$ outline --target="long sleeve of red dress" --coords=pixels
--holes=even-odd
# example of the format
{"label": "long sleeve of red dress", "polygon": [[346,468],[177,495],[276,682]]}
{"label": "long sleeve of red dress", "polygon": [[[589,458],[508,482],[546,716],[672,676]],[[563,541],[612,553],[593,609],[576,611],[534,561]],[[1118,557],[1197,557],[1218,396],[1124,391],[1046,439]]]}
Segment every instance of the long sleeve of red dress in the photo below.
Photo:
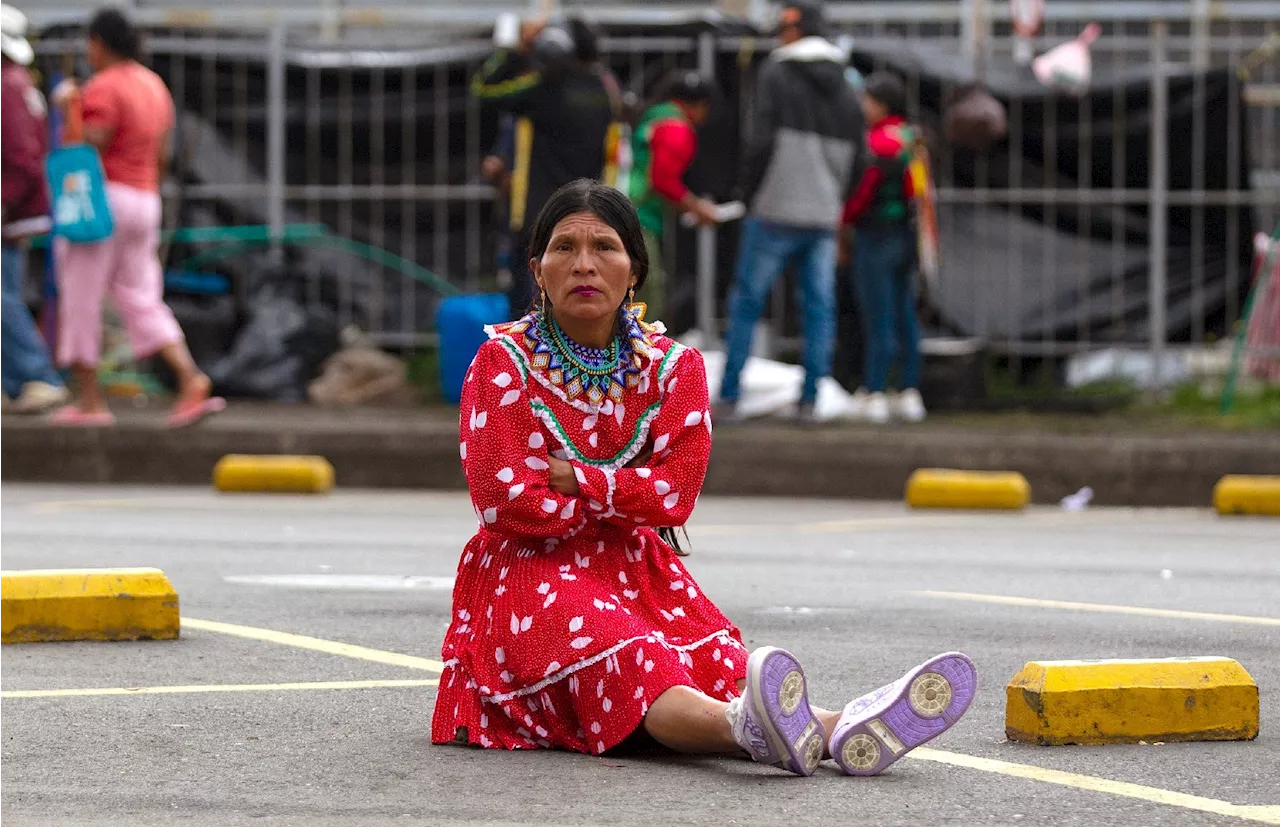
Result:
{"label": "long sleeve of red dress", "polygon": [[581,493],[588,498],[589,513],[595,518],[618,523],[656,527],[677,527],[685,524],[700,493],[707,469],[711,446],[711,424],[705,368],[701,353],[687,350],[679,359],[663,390],[666,400],[652,421],[649,432],[653,456],[641,467],[612,470],[575,462]]}
{"label": "long sleeve of red dress", "polygon": [[492,339],[481,347],[464,384],[460,408],[460,454],[472,501],[482,528],[495,532],[533,538],[556,538],[572,534],[586,523],[582,499],[561,494],[549,487],[549,453],[543,433],[535,418],[520,370],[500,342]]}

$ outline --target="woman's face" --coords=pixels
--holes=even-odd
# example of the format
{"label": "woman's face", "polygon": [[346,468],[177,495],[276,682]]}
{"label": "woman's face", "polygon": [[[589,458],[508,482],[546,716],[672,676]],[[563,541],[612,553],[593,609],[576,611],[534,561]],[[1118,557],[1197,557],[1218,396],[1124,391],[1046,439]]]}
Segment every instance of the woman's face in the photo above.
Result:
{"label": "woman's face", "polygon": [[631,260],[618,233],[594,213],[580,212],[564,217],[553,229],[548,246],[541,259],[531,261],[531,268],[540,287],[545,291],[548,303],[555,308],[557,318],[591,321],[615,314],[636,280],[632,273]]}
{"label": "woman's face", "polygon": [[869,127],[884,119],[888,114],[888,109],[882,102],[867,94],[863,94],[861,100],[861,105],[865,121]]}

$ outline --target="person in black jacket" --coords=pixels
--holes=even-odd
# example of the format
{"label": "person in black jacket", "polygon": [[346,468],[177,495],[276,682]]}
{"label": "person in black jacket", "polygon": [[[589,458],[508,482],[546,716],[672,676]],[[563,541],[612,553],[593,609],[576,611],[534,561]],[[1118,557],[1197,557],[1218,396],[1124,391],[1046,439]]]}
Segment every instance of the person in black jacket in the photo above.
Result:
{"label": "person in black jacket", "polygon": [[853,169],[864,128],[857,96],[845,77],[846,54],[824,38],[825,21],[821,7],[804,0],[788,3],[781,12],[779,34],[782,43],[760,70],[755,99],[755,114],[744,154],[743,189],[749,212],[742,229],[735,281],[729,300],[726,368],[721,386],[719,412],[722,423],[734,420],[740,391],[740,375],[751,347],[752,334],[775,280],[790,262],[798,265],[802,296],[802,313],[805,342],[803,359],[806,375],[800,399],[800,420],[811,421],[819,380],[830,374],[835,332],[835,301],[836,235],[844,203],[850,193]]}
{"label": "person in black jacket", "polygon": [[545,22],[531,21],[521,25],[519,46],[514,50],[497,50],[472,79],[472,92],[480,100],[516,117],[513,162],[510,172],[508,216],[515,239],[512,261],[511,309],[517,317],[533,305],[533,285],[527,258],[529,234],[534,218],[551,195],[562,186],[580,178],[607,179],[610,160],[607,146],[618,137],[614,124],[620,104],[618,85],[612,75],[599,64],[595,33],[581,21],[572,21],[567,29],[547,26]]}

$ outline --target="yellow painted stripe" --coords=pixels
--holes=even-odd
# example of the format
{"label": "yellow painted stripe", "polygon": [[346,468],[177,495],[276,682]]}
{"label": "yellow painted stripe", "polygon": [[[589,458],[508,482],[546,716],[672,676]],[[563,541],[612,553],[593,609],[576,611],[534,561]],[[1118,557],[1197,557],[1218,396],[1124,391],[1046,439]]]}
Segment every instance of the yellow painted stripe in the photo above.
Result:
{"label": "yellow painted stripe", "polygon": [[537,86],[542,80],[539,72],[528,72],[511,79],[491,84],[478,82],[479,78],[472,85],[473,94],[482,99],[493,100],[509,97]]}
{"label": "yellow painted stripe", "polygon": [[[27,507],[32,511],[43,513],[56,513],[68,511],[112,509],[139,509],[168,506],[173,501],[163,501],[158,498],[152,499],[135,498],[133,499],[109,499],[53,501],[45,501],[33,503]],[[195,502],[194,497],[188,501]]]}
{"label": "yellow painted stripe", "polygon": [[311,650],[340,656],[390,665],[439,673],[443,671],[445,665],[437,660],[395,653],[311,637],[265,629],[197,619],[183,616],[180,623],[184,629],[195,629]]}
{"label": "yellow painted stripe", "polygon": [[1015,606],[1159,617],[1193,620],[1275,626],[1280,626],[1280,618],[1260,616],[1249,616],[1093,603],[1054,600],[973,593],[926,590],[916,590],[905,593],[924,597]]}
{"label": "yellow painted stripe", "polygon": [[[510,189],[510,227],[514,230],[522,230],[526,219],[531,154],[534,128],[531,120],[525,116],[516,120],[514,140],[514,159]],[[519,250],[516,254],[525,255],[527,251]]]}
{"label": "yellow painted stripe", "polygon": [[1014,513],[954,514],[906,514],[801,523],[730,524],[690,525],[691,534],[709,536],[742,536],[769,533],[836,534],[870,530],[927,527],[975,527],[984,529],[1023,528],[1033,525],[1069,525],[1080,528],[1094,528],[1121,523],[1166,521],[1171,517],[1202,516],[1197,511],[1180,509],[1163,509],[1146,512],[1116,509],[1112,510],[1096,510],[1085,515],[1055,511],[1037,511]]}
{"label": "yellow painted stripe", "polygon": [[[793,528],[801,533],[840,533],[882,528],[898,528],[903,527],[960,525],[977,522],[984,519],[999,519],[1009,515],[940,515],[938,516],[906,516],[826,521],[798,525]],[[1015,521],[1021,517],[1014,516]]]}
{"label": "yellow painted stripe", "polygon": [[1090,776],[927,748],[918,748],[908,755],[912,758],[1046,783],[1102,793],[1187,809],[1234,817],[1267,824],[1280,824],[1280,805],[1255,806],[1243,805],[1141,785]]}
{"label": "yellow painted stripe", "polygon": [[0,692],[0,698],[7,699],[30,698],[59,698],[66,697],[173,694],[235,692],[319,690],[343,690],[385,688],[423,687],[439,685],[438,679],[421,680],[380,680],[254,684],[164,686],[70,689],[6,691]]}
{"label": "yellow painted stripe", "polygon": [[1030,519],[1031,515],[986,514],[982,515],[909,515],[862,518],[804,523],[720,524],[689,526],[689,532],[695,536],[745,536],[766,533],[800,533],[809,534],[840,533],[887,528],[905,528],[925,526],[945,526],[971,524],[984,519],[1019,521]]}

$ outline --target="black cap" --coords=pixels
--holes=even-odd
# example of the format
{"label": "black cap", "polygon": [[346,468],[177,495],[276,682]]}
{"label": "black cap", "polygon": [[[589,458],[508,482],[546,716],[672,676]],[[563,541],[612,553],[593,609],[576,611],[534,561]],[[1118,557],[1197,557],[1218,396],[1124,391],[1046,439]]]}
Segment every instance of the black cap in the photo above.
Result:
{"label": "black cap", "polygon": [[792,26],[797,27],[803,36],[826,36],[826,19],[824,10],[821,4],[812,0],[792,0],[783,4],[779,17],[779,31]]}
{"label": "black cap", "polygon": [[711,101],[713,97],[713,89],[711,83],[701,74],[695,70],[683,69],[671,70],[664,80],[661,89],[661,99],[679,101],[687,103],[702,103]]}
{"label": "black cap", "polygon": [[531,45],[530,58],[532,63],[547,79],[554,80],[558,79],[566,73],[575,55],[576,46],[572,37],[565,29],[549,25],[540,32]]}

